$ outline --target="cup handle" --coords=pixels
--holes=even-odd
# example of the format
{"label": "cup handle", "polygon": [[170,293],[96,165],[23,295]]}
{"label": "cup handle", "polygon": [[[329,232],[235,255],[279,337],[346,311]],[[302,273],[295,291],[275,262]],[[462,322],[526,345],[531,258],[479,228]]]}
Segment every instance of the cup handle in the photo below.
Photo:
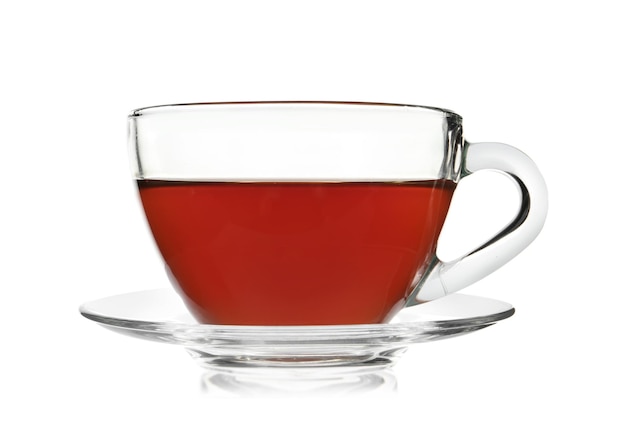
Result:
{"label": "cup handle", "polygon": [[428,270],[409,298],[406,305],[410,306],[433,300],[455,292],[483,278],[499,268],[515,257],[536,238],[543,226],[547,215],[548,199],[546,184],[534,162],[526,155],[514,147],[504,144],[503,143],[467,143],[462,165],[461,179],[481,170],[493,170],[502,172],[516,182],[521,192],[520,208],[516,217],[504,228],[491,239],[475,250],[453,261],[443,262],[435,257]]}

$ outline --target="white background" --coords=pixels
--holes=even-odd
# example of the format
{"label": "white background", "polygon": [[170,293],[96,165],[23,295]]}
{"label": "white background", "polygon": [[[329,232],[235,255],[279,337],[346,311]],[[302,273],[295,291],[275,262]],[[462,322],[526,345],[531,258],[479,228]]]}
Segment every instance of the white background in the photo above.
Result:
{"label": "white background", "polygon": [[[624,436],[624,245],[624,194],[621,188],[626,157],[624,139],[624,44],[626,32],[619,2],[539,1],[309,1],[162,1],[86,2],[60,0],[5,2],[0,7],[0,195],[1,337],[0,399],[3,405],[0,435],[187,436],[459,436]],[[465,291],[514,303],[517,313],[511,319],[466,337],[413,346],[394,370],[398,391],[380,395],[296,397],[216,397],[202,388],[202,372],[180,348],[123,337],[81,318],[77,309],[81,302],[114,294],[168,285],[138,205],[126,156],[126,115],[135,107],[178,102],[290,99],[398,102],[446,107],[462,114],[469,141],[500,141],[515,145],[533,158],[545,176],[550,192],[550,211],[543,233],[525,252],[499,271]],[[472,238],[495,231],[499,208],[514,205],[498,198],[510,183],[498,179],[481,198],[474,189],[458,199],[457,232],[441,249],[452,254],[474,245]]]}

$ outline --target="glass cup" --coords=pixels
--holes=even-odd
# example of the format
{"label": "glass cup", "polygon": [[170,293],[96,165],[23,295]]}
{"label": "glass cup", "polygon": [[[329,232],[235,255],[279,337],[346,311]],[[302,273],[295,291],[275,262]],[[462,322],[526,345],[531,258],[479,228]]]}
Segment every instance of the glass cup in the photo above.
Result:
{"label": "glass cup", "polygon": [[[323,325],[385,323],[404,307],[436,299],[457,291],[496,270],[521,252],[539,234],[547,214],[547,192],[543,178],[532,161],[520,151],[502,143],[469,143],[463,139],[461,117],[448,110],[421,106],[369,103],[306,102],[249,102],[168,105],[137,109],[129,117],[129,140],[132,166],[145,215],[172,282],[192,314],[201,323],[247,325]],[[521,192],[519,211],[514,220],[485,244],[454,261],[442,262],[436,255],[437,241],[458,181],[483,168],[503,172],[516,182]]]}

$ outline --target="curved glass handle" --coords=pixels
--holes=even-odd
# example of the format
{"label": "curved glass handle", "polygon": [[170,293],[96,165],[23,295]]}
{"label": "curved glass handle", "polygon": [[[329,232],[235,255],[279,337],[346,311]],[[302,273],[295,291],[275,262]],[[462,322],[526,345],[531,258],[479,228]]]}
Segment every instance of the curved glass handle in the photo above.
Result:
{"label": "curved glass handle", "polygon": [[431,265],[429,271],[409,298],[407,306],[413,305],[439,298],[457,291],[481,279],[510,261],[531,243],[539,233],[544,224],[547,212],[548,198],[545,181],[534,163],[529,157],[514,147],[500,143],[475,143],[467,145],[461,178],[481,170],[491,170],[500,171],[512,178],[517,184],[521,192],[521,204],[517,216],[503,229],[491,239],[475,250],[451,262],[443,262],[436,258]]}

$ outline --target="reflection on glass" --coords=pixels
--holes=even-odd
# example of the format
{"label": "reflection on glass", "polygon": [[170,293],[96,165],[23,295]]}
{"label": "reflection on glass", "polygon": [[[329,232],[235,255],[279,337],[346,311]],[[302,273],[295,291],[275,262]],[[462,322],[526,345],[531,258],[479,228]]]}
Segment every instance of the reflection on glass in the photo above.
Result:
{"label": "reflection on glass", "polygon": [[268,369],[264,368],[255,373],[231,371],[233,372],[213,371],[207,372],[202,376],[201,387],[202,391],[210,396],[229,397],[291,397],[344,396],[378,394],[388,394],[397,392],[397,380],[394,373],[390,371],[339,374],[333,373],[325,373],[323,369],[319,369],[315,372],[310,371],[303,373]]}

